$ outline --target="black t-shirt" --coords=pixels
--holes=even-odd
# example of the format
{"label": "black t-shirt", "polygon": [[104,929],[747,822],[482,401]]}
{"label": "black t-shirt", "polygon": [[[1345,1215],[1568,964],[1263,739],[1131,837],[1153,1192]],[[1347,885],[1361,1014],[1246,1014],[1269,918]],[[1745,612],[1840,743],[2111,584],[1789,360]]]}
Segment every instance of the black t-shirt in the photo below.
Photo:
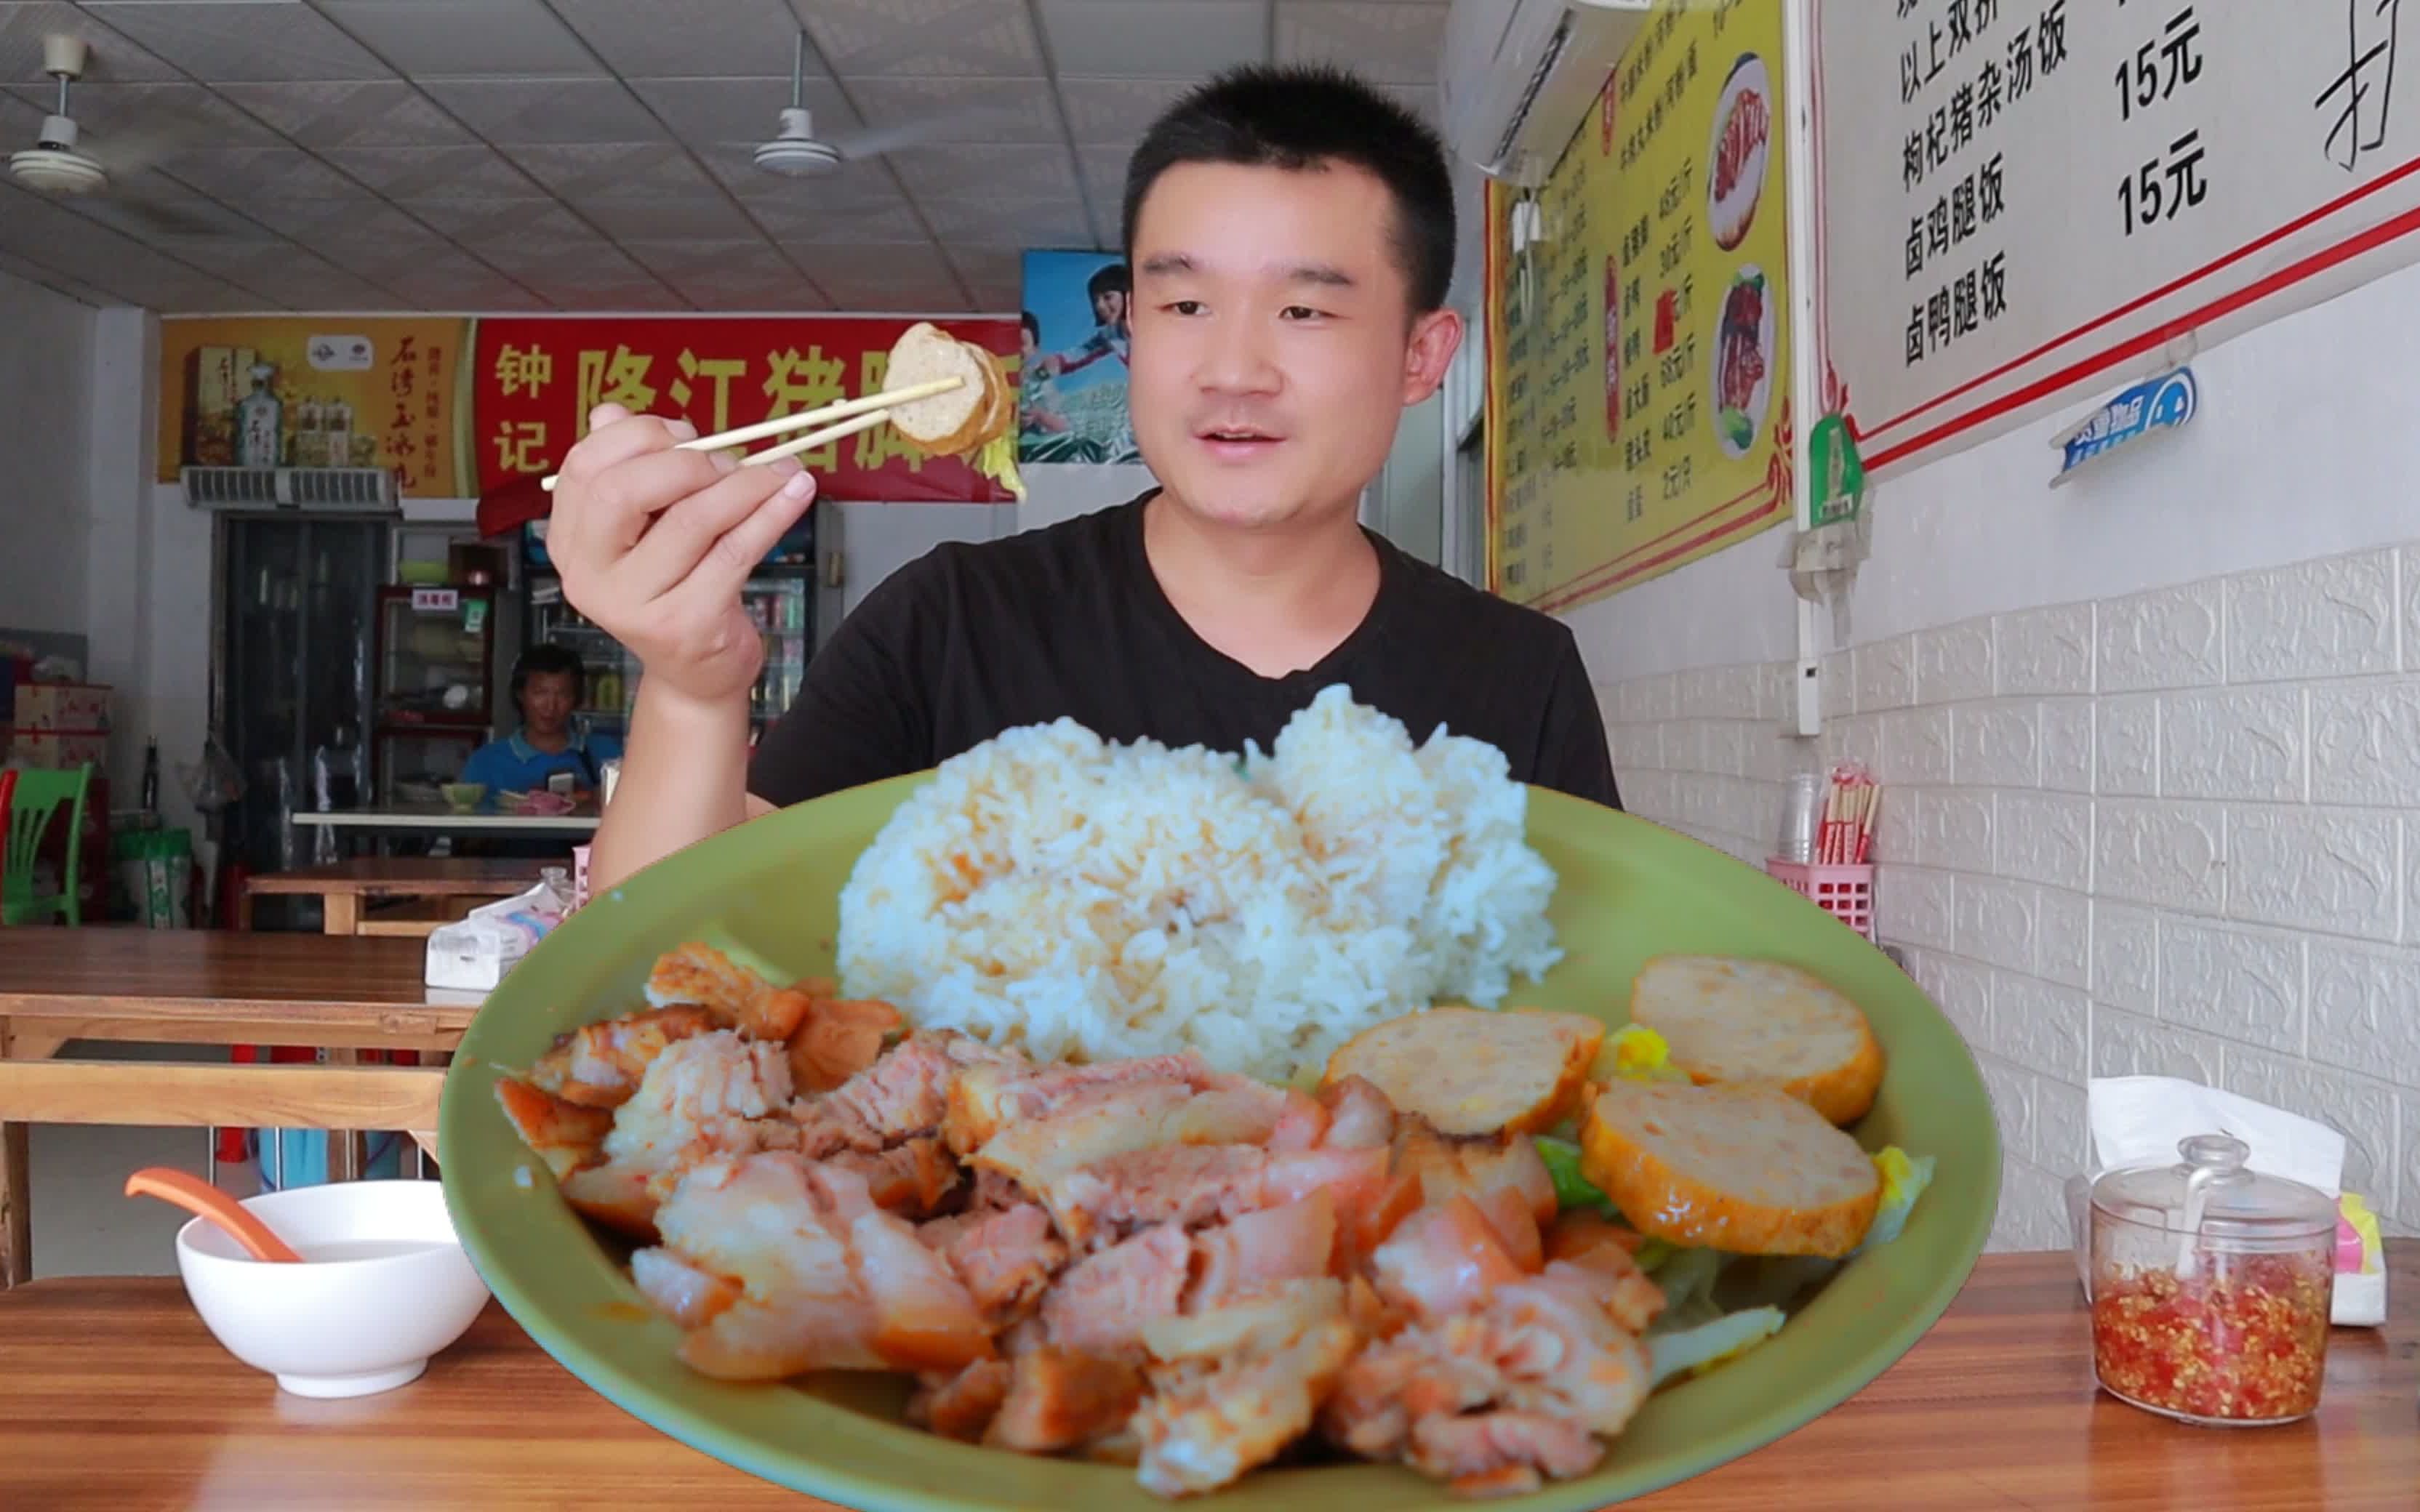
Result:
{"label": "black t-shirt", "polygon": [[1267,750],[1288,719],[1331,684],[1349,684],[1357,700],[1404,722],[1416,744],[1442,727],[1500,748],[1515,779],[1614,807],[1620,806],[1600,712],[1574,638],[1560,622],[1479,591],[1372,536],[1382,566],[1382,583],[1365,622],[1313,669],[1266,679],[1202,640],[1170,603],[1148,563],[1142,534],[1148,496],[1006,540],[945,546],[896,572],[870,594],[814,658],[793,707],[765,733],[751,763],[750,790],[779,806],[931,767],[1010,729],[1071,717],[1108,740],[1240,751],[1249,739]]}

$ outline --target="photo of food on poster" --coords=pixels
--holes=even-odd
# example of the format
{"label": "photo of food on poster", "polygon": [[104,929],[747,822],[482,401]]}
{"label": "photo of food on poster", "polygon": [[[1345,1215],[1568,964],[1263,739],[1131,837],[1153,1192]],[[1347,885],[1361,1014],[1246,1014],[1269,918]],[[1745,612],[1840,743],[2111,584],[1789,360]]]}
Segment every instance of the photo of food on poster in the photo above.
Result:
{"label": "photo of food on poster", "polygon": [[1116,463],[1140,461],[1127,407],[1130,273],[1122,257],[1096,252],[1027,252],[1023,261],[1022,368],[1019,425],[1019,463]]}
{"label": "photo of food on poster", "polygon": [[[1744,0],[1707,8],[1664,0],[1641,28],[1547,181],[1534,191],[1489,185],[1489,487],[1491,581],[1498,593],[1520,602],[1559,611],[1661,575],[1787,518],[1792,501],[1780,0]],[[1527,197],[1537,235],[1513,247],[1514,208]]]}
{"label": "photo of food on poster", "polygon": [[162,321],[158,481],[175,482],[185,466],[390,469],[403,498],[456,498],[468,493],[458,406],[471,323],[459,317],[297,316],[172,317]]}

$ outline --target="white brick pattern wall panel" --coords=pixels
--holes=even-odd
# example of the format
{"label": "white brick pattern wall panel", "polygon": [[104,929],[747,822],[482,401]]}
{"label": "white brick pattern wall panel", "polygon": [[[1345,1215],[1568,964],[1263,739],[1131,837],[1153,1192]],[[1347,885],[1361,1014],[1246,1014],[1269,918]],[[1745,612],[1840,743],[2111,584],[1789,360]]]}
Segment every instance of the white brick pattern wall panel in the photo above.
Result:
{"label": "white brick pattern wall panel", "polygon": [[2095,756],[2096,792],[2104,796],[2157,796],[2160,769],[2159,699],[2151,694],[2100,699],[2095,713]]}
{"label": "white brick pattern wall panel", "polygon": [[1695,720],[1672,720],[1663,724],[1662,747],[1665,768],[1679,773],[1697,773],[1708,770],[1704,724]]}
{"label": "white brick pattern wall panel", "polygon": [[2159,1075],[2219,1086],[2224,1044],[2211,1037],[2166,1024],[2102,1003],[2095,1003],[2092,1018],[2093,1076]]}
{"label": "white brick pattern wall panel", "polygon": [[2044,980],[2066,986],[2087,990],[2092,984],[2091,900],[2085,894],[2055,887],[2042,887],[2039,894],[2037,971]]}
{"label": "white brick pattern wall panel", "polygon": [[1894,712],[1884,716],[1883,731],[1884,764],[1876,779],[1885,783],[1931,787],[1947,785],[1952,779],[1953,753],[1951,711],[1944,706]]}
{"label": "white brick pattern wall panel", "polygon": [[[2420,545],[2404,547],[2399,555],[2398,575],[2402,597],[2399,635],[2402,669],[2420,672]],[[2406,1186],[2414,1193],[2413,1208],[2420,1211],[2420,1189]],[[2413,1221],[2420,1226],[2420,1212],[2415,1212]]]}
{"label": "white brick pattern wall panel", "polygon": [[2003,875],[2080,891],[2090,887],[2093,849],[2093,804],[2089,798],[2043,793],[2001,792],[1997,796],[1996,871]]}
{"label": "white brick pattern wall panel", "polygon": [[1955,887],[1955,949],[1959,954],[2013,971],[2031,973],[2035,965],[2034,949],[2038,907],[2036,887],[2002,880],[1961,876]]}
{"label": "white brick pattern wall panel", "polygon": [[[1891,790],[1914,795],[1922,792],[1920,821],[1914,859],[1926,867],[1989,874],[1993,866],[1994,809],[1993,795],[1988,791],[1947,788],[1922,790]],[[1884,800],[1886,807],[1892,802],[1889,791]]]}
{"label": "white brick pattern wall panel", "polygon": [[2398,1179],[2398,1189],[2401,1195],[2400,1219],[2407,1232],[2420,1231],[2420,1091],[2405,1090],[2398,1097],[2398,1124],[2403,1145]]}
{"label": "white brick pattern wall panel", "polygon": [[1718,699],[1715,691],[1721,669],[1700,668],[1683,671],[1676,675],[1677,716],[1684,719],[1702,719],[1718,715]]}
{"label": "white brick pattern wall panel", "polygon": [[1840,651],[1824,654],[1820,659],[1819,687],[1821,715],[1826,720],[1855,713],[1854,680],[1851,652]]}
{"label": "white brick pattern wall panel", "polygon": [[2408,1082],[2420,1082],[2420,950],[2370,949],[2316,937],[2307,942],[2309,1010],[2308,1053],[2312,1059],[2352,1071],[2388,1074]]}
{"label": "white brick pattern wall panel", "polygon": [[2241,683],[2345,676],[2393,671],[2396,664],[2396,603],[2394,552],[2382,550],[2315,561],[2227,579],[2226,600],[2228,681]]}
{"label": "white brick pattern wall panel", "polygon": [[1906,866],[1878,866],[1875,883],[1879,932],[1889,938],[1942,950],[1953,949],[1956,919],[1953,881],[1948,873]]}
{"label": "white brick pattern wall panel", "polygon": [[2080,794],[2092,794],[2095,783],[2095,750],[2094,712],[2092,700],[2080,698],[2044,701],[2038,709],[2041,786],[2050,790]]}
{"label": "white brick pattern wall panel", "polygon": [[1641,721],[1668,721],[1678,717],[1676,679],[1668,673],[1640,680],[1631,685],[1637,691],[1637,700],[1633,717]]}
{"label": "white brick pattern wall panel", "polygon": [[2301,808],[2242,807],[2230,810],[2228,822],[2230,881],[2227,916],[2251,922],[2313,930],[2392,942],[2397,938],[2401,921],[2397,819],[2390,813]]}
{"label": "white brick pattern wall panel", "polygon": [[1909,706],[1916,702],[1916,675],[1914,641],[1912,636],[1900,635],[1854,648],[1852,659],[1855,708],[1861,713],[1877,713]]}
{"label": "white brick pattern wall panel", "polygon": [[2069,1242],[2062,1181],[2028,1161],[2004,1156],[2002,1192],[1993,1233],[2005,1249],[2027,1251],[2068,1248]]}
{"label": "white brick pattern wall panel", "polygon": [[2091,693],[2095,669],[2093,604],[2078,603],[1996,616],[1993,623],[1996,689],[2002,695]]}
{"label": "white brick pattern wall panel", "polygon": [[2406,814],[2401,821],[2401,849],[2405,868],[2404,889],[2404,942],[2420,946],[2420,815]]}
{"label": "white brick pattern wall panel", "polygon": [[2145,1015],[2156,1015],[2158,999],[2158,916],[2151,911],[2096,898],[2092,904],[2092,990],[2095,999]]}
{"label": "white brick pattern wall panel", "polygon": [[2087,1076],[2090,1055],[2089,1003],[2084,993],[2024,975],[2003,971],[1993,975],[1992,1026],[1994,1051],[2018,1066],[2059,1079],[2080,1083]]}
{"label": "white brick pattern wall panel", "polygon": [[1746,763],[1746,734],[1750,727],[1744,721],[1729,719],[1708,721],[1701,728],[1702,748],[1699,764],[1702,770],[1734,778],[1744,776]]}
{"label": "white brick pattern wall panel", "polygon": [[2224,682],[2223,589],[2218,580],[2207,580],[2101,603],[2096,634],[2098,691],[2108,693],[2211,686]]}
{"label": "white brick pattern wall panel", "polygon": [[2312,797],[2317,802],[2420,806],[2420,676],[2318,685],[2309,689]]}
{"label": "white brick pattern wall panel", "polygon": [[1834,720],[1829,724],[1831,764],[1854,761],[1880,779],[1880,775],[1886,767],[1884,735],[1885,716],[1862,713]]}
{"label": "white brick pattern wall panel", "polygon": [[2094,885],[2100,896],[2216,916],[2224,913],[2226,884],[2226,833],[2225,810],[2213,805],[2189,805],[2126,799],[2102,801],[2096,808]]}
{"label": "white brick pattern wall panel", "polygon": [[2036,1158],[2039,1165],[2059,1180],[2089,1168],[2089,1132],[2086,1087],[2054,1078],[2038,1076],[2035,1083]]}
{"label": "white brick pattern wall panel", "polygon": [[1801,750],[1811,744],[1784,734],[1768,722],[1760,721],[1748,727],[1745,738],[1746,776],[1755,780],[1780,783],[1802,758]]}
{"label": "white brick pattern wall panel", "polygon": [[1887,787],[1882,788],[1876,813],[1874,852],[1877,861],[1922,862],[1922,846],[1928,795],[1920,789]]}
{"label": "white brick pattern wall panel", "polygon": [[2343,1181],[2347,1188],[2360,1192],[2387,1211],[2402,1211],[2396,1162],[2397,1112],[2395,1088],[2374,1079],[2293,1058],[2229,1046],[2224,1054],[2224,1085],[2227,1090],[2323,1123],[2345,1135],[2348,1143]]}
{"label": "white brick pattern wall panel", "polygon": [[1981,1051],[1989,1046],[1993,1034],[1993,980],[1990,968],[1943,950],[1918,949],[1908,951],[1910,973],[1974,1051]]}
{"label": "white brick pattern wall panel", "polygon": [[2168,797],[2297,801],[2306,796],[2308,778],[2304,696],[2300,687],[2258,687],[2189,692],[2164,696],[2160,710],[2160,795]]}
{"label": "white brick pattern wall panel", "polygon": [[1932,704],[1987,699],[1994,693],[1992,624],[1988,619],[1978,619],[1932,630],[1919,631],[1915,635],[1916,699],[1922,703]]}
{"label": "white brick pattern wall panel", "polygon": [[2030,1161],[2034,1155],[2033,1078],[2028,1072],[1987,1053],[1977,1060],[1995,1113],[2005,1153]]}
{"label": "white brick pattern wall panel", "polygon": [[2165,918],[2161,921],[2160,1016],[2163,1021],[2273,1050],[2301,1055],[2304,1044],[2304,967],[2302,937],[2289,933],[2236,929]]}
{"label": "white brick pattern wall panel", "polygon": [[1954,748],[1952,776],[1958,784],[2032,787],[2040,783],[2040,755],[2038,723],[2039,704],[2029,702],[1962,704],[1952,710]]}

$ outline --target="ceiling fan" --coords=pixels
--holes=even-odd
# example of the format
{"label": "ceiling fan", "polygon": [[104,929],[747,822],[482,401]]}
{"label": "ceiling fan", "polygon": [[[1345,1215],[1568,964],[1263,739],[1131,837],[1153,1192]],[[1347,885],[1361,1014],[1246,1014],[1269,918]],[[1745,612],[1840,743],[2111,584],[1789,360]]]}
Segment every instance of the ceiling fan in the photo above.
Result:
{"label": "ceiling fan", "polygon": [[977,109],[922,118],[900,126],[823,137],[817,135],[803,98],[803,80],[809,39],[803,28],[799,34],[794,55],[792,104],[780,112],[781,128],[775,136],[754,147],[752,160],[760,170],[782,177],[799,178],[826,177],[837,171],[844,162],[865,161],[891,152],[939,139],[951,131],[990,118],[996,112]]}
{"label": "ceiling fan", "polygon": [[[44,118],[34,146],[9,155],[9,176],[25,188],[54,198],[108,194],[114,175],[125,179],[177,149],[181,142],[172,136],[122,137],[111,142],[88,143],[70,112],[70,86],[85,74],[89,58],[88,45],[81,37],[54,34],[44,39],[44,71],[57,83],[56,111]],[[155,231],[174,235],[210,235],[225,229],[220,224],[163,205],[131,197],[116,197],[111,203]]]}

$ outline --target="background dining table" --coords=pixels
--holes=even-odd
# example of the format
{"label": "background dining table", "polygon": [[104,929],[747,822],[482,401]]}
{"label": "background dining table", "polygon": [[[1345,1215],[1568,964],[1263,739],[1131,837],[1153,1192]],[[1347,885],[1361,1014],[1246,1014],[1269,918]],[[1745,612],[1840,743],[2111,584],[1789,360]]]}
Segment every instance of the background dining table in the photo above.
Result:
{"label": "background dining table", "polygon": [[[9,930],[0,947],[0,1289],[28,1277],[31,1255],[27,1123],[45,1122],[415,1131],[433,1128],[443,1072],[435,1066],[352,1065],[363,1050],[451,1052],[484,996],[426,987],[424,940],[295,933],[249,933],[92,926]],[[326,1048],[330,1065],[264,1065],[58,1058],[70,1040],[210,1045],[292,1045]],[[355,1142],[346,1139],[332,1153],[344,1175]]]}
{"label": "background dining table", "polygon": [[[386,1395],[338,1402],[296,1399],[218,1348],[174,1278],[43,1280],[0,1295],[0,1506],[52,1509],[316,1507],[486,1509],[689,1506],[799,1512],[830,1504],[782,1490],[638,1424],[561,1368],[495,1304],[414,1383]],[[2392,1241],[2389,1326],[2334,1330],[2320,1411],[2300,1425],[2228,1430],[2189,1427],[2099,1395],[2091,1378],[2088,1323],[2071,1254],[1986,1256],[1945,1317],[1892,1368],[1847,1402],[1771,1445],[1630,1504],[1646,1512],[1872,1512],[1885,1508],[2390,1509],[2412,1512],[2420,1489],[2420,1241]]]}
{"label": "background dining table", "polygon": [[[424,936],[444,919],[478,903],[520,893],[537,882],[543,862],[525,858],[454,856],[371,856],[288,872],[258,874],[245,878],[239,929],[251,929],[254,900],[264,897],[304,896],[321,899],[323,933],[391,933]],[[398,900],[414,901],[400,911],[383,906]]]}

